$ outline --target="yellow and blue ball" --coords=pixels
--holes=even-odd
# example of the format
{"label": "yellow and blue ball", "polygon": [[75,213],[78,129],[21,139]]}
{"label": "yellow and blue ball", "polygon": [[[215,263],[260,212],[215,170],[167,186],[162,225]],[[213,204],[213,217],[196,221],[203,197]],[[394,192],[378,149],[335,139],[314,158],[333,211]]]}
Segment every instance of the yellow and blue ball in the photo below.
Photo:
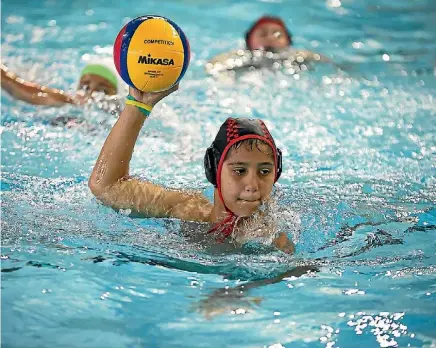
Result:
{"label": "yellow and blue ball", "polygon": [[116,68],[122,79],[129,85],[136,89],[146,92],[155,92],[167,90],[179,82],[184,75],[188,67],[190,58],[190,48],[188,40],[186,36],[177,24],[167,18],[159,16],[143,16],[134,19],[124,26],[117,36],[114,45],[114,59]]}

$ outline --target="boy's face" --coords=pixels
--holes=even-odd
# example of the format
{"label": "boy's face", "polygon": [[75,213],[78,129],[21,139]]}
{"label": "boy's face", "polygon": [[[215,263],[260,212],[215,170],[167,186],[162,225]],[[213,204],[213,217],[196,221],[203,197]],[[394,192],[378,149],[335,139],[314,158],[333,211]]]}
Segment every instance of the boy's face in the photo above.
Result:
{"label": "boy's face", "polygon": [[249,37],[249,45],[251,50],[262,49],[266,50],[271,49],[280,49],[288,47],[290,44],[287,34],[283,27],[275,23],[265,23],[256,27]]}
{"label": "boy's face", "polygon": [[115,95],[117,91],[115,87],[106,79],[100,76],[92,74],[87,74],[82,76],[79,82],[78,89],[85,91],[85,95],[89,97],[94,92],[102,92],[108,95]]}
{"label": "boy's face", "polygon": [[246,143],[242,143],[239,148],[234,148],[230,150],[223,164],[221,175],[221,190],[225,206],[234,213],[239,216],[250,216],[258,209],[261,203],[269,198],[273,187],[275,176],[275,167],[274,163],[273,152],[269,145],[257,142],[251,146]]}

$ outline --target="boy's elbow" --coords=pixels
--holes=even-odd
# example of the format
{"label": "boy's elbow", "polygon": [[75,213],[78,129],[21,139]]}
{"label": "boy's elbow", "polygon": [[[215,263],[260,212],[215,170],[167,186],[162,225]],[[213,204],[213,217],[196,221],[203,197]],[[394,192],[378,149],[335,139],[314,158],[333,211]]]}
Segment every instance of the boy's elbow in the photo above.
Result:
{"label": "boy's elbow", "polygon": [[108,206],[114,207],[119,206],[119,191],[115,187],[115,185],[105,183],[98,179],[95,175],[91,175],[88,181],[88,186],[93,195],[100,201],[104,204]]}
{"label": "boy's elbow", "polygon": [[93,195],[97,198],[99,198],[102,196],[104,189],[101,185],[99,185],[96,179],[92,176],[91,176],[88,182],[88,186]]}

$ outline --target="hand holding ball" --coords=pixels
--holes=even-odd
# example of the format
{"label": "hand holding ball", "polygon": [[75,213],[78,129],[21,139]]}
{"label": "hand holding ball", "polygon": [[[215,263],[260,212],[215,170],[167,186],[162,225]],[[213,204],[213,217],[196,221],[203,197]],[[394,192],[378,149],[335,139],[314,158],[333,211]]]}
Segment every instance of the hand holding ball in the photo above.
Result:
{"label": "hand holding ball", "polygon": [[114,45],[114,59],[116,68],[121,77],[127,84],[136,89],[145,92],[157,92],[167,90],[174,86],[181,80],[185,73],[189,64],[190,56],[190,49],[188,40],[182,30],[173,22],[166,18],[158,16],[143,16],[134,19],[123,27],[117,36]]}

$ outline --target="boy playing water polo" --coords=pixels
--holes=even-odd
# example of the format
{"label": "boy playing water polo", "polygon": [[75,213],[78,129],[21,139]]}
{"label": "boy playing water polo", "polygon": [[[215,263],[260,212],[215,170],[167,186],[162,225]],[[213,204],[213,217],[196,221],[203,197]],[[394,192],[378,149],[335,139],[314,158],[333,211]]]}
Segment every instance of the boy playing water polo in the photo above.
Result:
{"label": "boy playing water polo", "polygon": [[209,236],[220,242],[244,241],[247,234],[252,235],[253,230],[258,230],[261,235],[272,235],[274,245],[285,252],[292,253],[295,247],[284,232],[275,232],[270,221],[264,221],[260,224],[253,224],[254,220],[265,217],[260,208],[269,202],[274,184],[281,174],[281,154],[264,123],[260,120],[238,119],[228,118],[220,129],[212,145],[207,149],[204,162],[206,177],[215,187],[213,205],[200,193],[172,190],[129,176],[129,165],[138,135],[153,106],[165,97],[178,89],[177,85],[167,91],[155,93],[141,92],[131,88],[125,107],[105,142],[89,180],[89,186],[93,194],[106,205],[119,209],[128,209],[148,217],[176,218],[187,221],[210,223]]}

